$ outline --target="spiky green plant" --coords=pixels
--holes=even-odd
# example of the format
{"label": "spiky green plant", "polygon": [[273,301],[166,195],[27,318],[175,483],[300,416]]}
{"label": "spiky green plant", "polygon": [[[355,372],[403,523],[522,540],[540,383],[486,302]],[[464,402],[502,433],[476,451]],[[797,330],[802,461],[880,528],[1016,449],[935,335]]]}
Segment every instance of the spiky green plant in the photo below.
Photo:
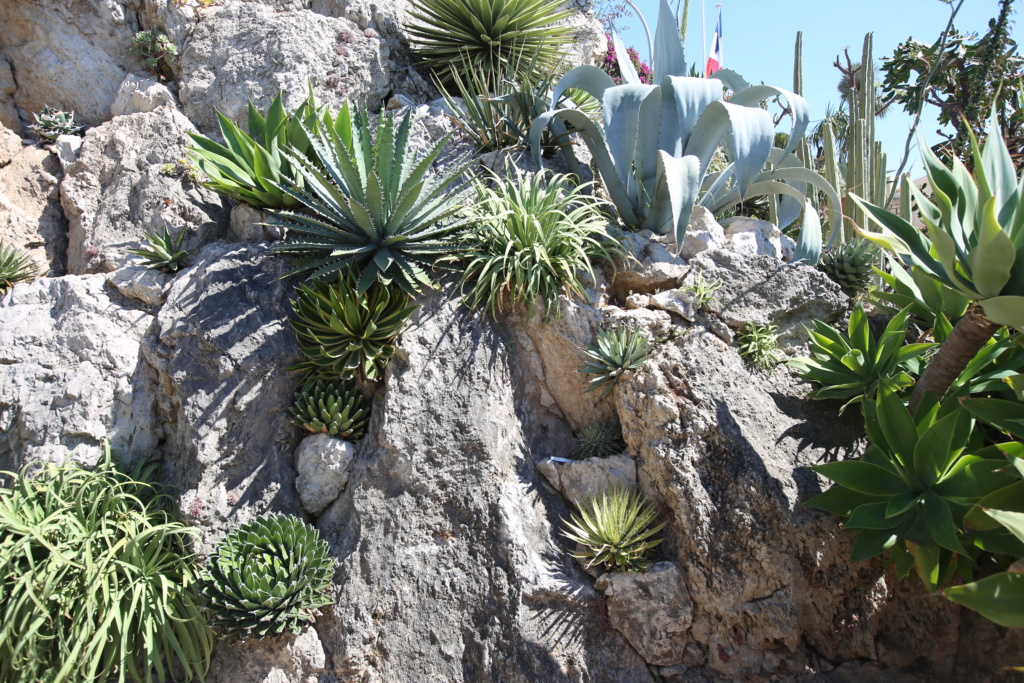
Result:
{"label": "spiky green plant", "polygon": [[175,272],[184,265],[184,260],[190,255],[187,250],[181,249],[188,232],[186,228],[179,229],[177,235],[172,237],[169,231],[166,227],[162,234],[146,234],[147,241],[140,249],[128,249],[129,253],[142,257],[148,268],[161,270],[168,273]]}
{"label": "spiky green plant", "polygon": [[867,290],[871,282],[873,261],[876,253],[869,243],[863,240],[853,240],[842,244],[826,252],[817,265],[817,269],[826,274],[831,280],[839,285],[844,293],[852,297]]}
{"label": "spiky green plant", "polygon": [[611,330],[602,329],[598,331],[596,343],[587,345],[585,353],[590,360],[580,367],[578,371],[597,375],[589,383],[588,392],[604,386],[601,398],[607,396],[621,376],[627,371],[641,367],[650,356],[650,347],[647,339],[640,331],[624,328]]}
{"label": "spiky green plant", "polygon": [[317,130],[322,121],[311,90],[308,96],[291,115],[285,112],[281,92],[274,98],[265,116],[259,113],[250,101],[248,105],[247,133],[217,111],[223,145],[197,133],[188,133],[195,146],[186,150],[198,167],[209,179],[204,186],[224,195],[259,208],[280,208],[298,205],[298,200],[280,188],[285,179],[301,187],[303,178],[295,172],[289,156],[284,154],[285,149],[290,150],[290,155],[304,157],[313,154],[307,130]]}
{"label": "spiky green plant", "polygon": [[623,439],[621,427],[615,423],[596,421],[585,426],[576,436],[571,455],[573,459],[579,460],[596,457],[607,457],[621,453],[627,448]]}
{"label": "spiky green plant", "polygon": [[750,322],[746,324],[738,338],[739,354],[749,363],[763,370],[770,370],[778,364],[778,326],[771,324],[762,325]]}
{"label": "spiky green plant", "polygon": [[572,15],[572,10],[563,9],[557,0],[420,0],[409,13],[418,22],[407,27],[414,52],[433,72],[443,85],[448,86],[451,74],[448,67],[468,60],[472,71],[480,73],[487,83],[492,83],[513,65],[523,65],[523,55],[537,55],[532,68],[542,72],[561,59],[570,40],[571,26],[558,23]]}
{"label": "spiky green plant", "polygon": [[28,255],[22,253],[12,246],[5,245],[0,239],[0,295],[4,294],[17,283],[30,281],[38,275],[39,269]]}
{"label": "spiky green plant", "polygon": [[572,556],[585,562],[588,568],[602,565],[610,571],[642,571],[649,566],[651,550],[661,543],[661,539],[652,539],[664,526],[664,522],[655,524],[658,514],[656,509],[645,500],[642,494],[624,489],[615,489],[590,499],[578,507],[578,514],[571,515],[571,522],[565,522],[567,529],[562,533],[566,538],[581,545],[582,549]]}
{"label": "spiky green plant", "polygon": [[314,433],[324,433],[354,442],[363,436],[369,418],[370,408],[358,386],[349,381],[314,376],[302,383],[296,391],[294,404],[291,410],[294,423]]}
{"label": "spiky green plant", "polygon": [[72,464],[46,466],[41,473],[29,473],[30,464],[18,474],[4,473],[14,480],[13,488],[0,488],[0,680],[13,683],[97,681],[160,681],[172,679],[178,667],[186,680],[205,675],[214,638],[199,608],[195,584],[199,576],[195,558],[186,546],[195,531],[178,523],[167,511],[167,499],[136,475],[126,475],[115,467],[108,446],[102,460],[90,471]]}
{"label": "spiky green plant", "polygon": [[61,135],[73,135],[81,131],[82,127],[74,124],[74,112],[67,112],[45,106],[40,113],[34,115],[36,123],[29,127],[42,139],[53,141]]}
{"label": "spiky green plant", "polygon": [[327,543],[320,538],[317,530],[292,515],[265,514],[235,528],[219,543],[204,574],[201,589],[212,625],[224,636],[253,637],[259,638],[289,632],[296,633],[319,614],[319,608],[331,604],[330,589],[335,567]]}
{"label": "spiky green plant", "polygon": [[297,317],[291,323],[298,337],[300,349],[308,360],[295,368],[329,373],[348,379],[359,376],[369,379],[378,379],[395,349],[394,342],[412,311],[408,297],[399,289],[376,282],[364,293],[358,292],[351,277],[340,273],[334,283],[318,280],[298,287],[296,300],[291,303]]}
{"label": "spiky green plant", "polygon": [[601,211],[602,205],[585,194],[587,185],[574,185],[569,176],[542,171],[527,179],[517,168],[512,178],[493,177],[491,186],[475,181],[476,198],[465,207],[472,227],[462,238],[462,255],[468,262],[460,282],[467,305],[482,308],[496,317],[507,307],[527,306],[528,316],[538,295],[544,302],[547,316],[560,311],[560,295],[585,296],[584,277],[595,280],[592,260],[607,260],[622,250],[609,234],[609,221]]}
{"label": "spiky green plant", "polygon": [[438,284],[428,271],[454,248],[453,235],[463,228],[464,219],[450,220],[461,209],[453,191],[447,189],[468,166],[468,160],[450,164],[442,173],[432,174],[430,169],[450,139],[447,135],[419,156],[409,149],[412,113],[407,113],[396,128],[393,113],[384,115],[373,139],[367,117],[357,109],[353,115],[347,102],[334,120],[326,113],[322,129],[314,134],[315,162],[303,157],[285,155],[303,180],[304,188],[285,180],[281,189],[303,206],[305,211],[272,211],[278,223],[289,230],[289,240],[275,248],[275,253],[299,255],[290,274],[310,272],[310,279],[322,279],[354,266],[357,270],[357,291],[365,294],[374,282],[393,283],[413,297],[425,286],[433,288]]}
{"label": "spiky green plant", "polygon": [[709,310],[711,303],[718,302],[714,295],[723,285],[722,279],[716,279],[708,281],[704,280],[702,271],[698,271],[696,279],[691,283],[679,287],[679,291],[691,293],[694,298],[694,305],[701,310]]}

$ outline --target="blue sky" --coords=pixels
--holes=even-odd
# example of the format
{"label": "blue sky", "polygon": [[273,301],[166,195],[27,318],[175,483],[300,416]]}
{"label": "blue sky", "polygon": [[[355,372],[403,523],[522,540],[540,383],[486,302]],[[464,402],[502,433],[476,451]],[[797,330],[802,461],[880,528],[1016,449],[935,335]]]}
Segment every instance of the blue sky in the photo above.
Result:
{"label": "blue sky", "polygon": [[[949,19],[950,7],[937,0],[864,0],[835,4],[812,0],[788,0],[777,2],[758,0],[722,0],[724,66],[735,70],[752,83],[763,82],[785,88],[792,88],[793,53],[796,31],[803,30],[804,94],[811,106],[813,119],[821,119],[830,103],[837,106],[839,98],[836,90],[839,74],[832,63],[847,45],[852,58],[859,61],[865,33],[874,31],[874,52],[876,68],[880,66],[882,57],[890,55],[898,44],[911,36],[927,44],[935,41]],[[885,119],[876,123],[876,137],[882,141],[890,172],[895,171],[911,124],[911,117],[895,107]],[[998,13],[998,0],[965,0],[954,24],[962,32],[985,32],[989,19]],[[707,56],[701,57],[701,0],[690,0],[690,15],[685,49],[687,61],[702,66]],[[636,48],[642,57],[647,54],[647,44],[642,27],[635,18],[627,16],[619,22],[627,28],[621,34],[625,43]],[[718,12],[715,0],[704,0],[706,45],[710,48]],[[634,0],[646,18],[653,34],[659,5],[658,0]],[[930,143],[937,142],[935,121],[933,116],[921,126]],[[1011,34],[1019,44],[1024,36],[1020,24],[1024,18],[1015,12]],[[917,169],[921,168],[915,145],[909,160]]]}

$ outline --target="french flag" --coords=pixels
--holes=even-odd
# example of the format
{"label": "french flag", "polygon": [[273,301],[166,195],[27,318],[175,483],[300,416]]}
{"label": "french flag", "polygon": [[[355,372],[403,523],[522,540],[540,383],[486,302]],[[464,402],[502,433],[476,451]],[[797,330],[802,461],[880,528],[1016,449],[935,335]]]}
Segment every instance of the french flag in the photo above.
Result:
{"label": "french flag", "polygon": [[721,10],[720,8],[718,21],[714,35],[711,50],[707,62],[705,72],[705,77],[709,78],[718,70],[722,68],[723,59],[722,42],[722,25]]}

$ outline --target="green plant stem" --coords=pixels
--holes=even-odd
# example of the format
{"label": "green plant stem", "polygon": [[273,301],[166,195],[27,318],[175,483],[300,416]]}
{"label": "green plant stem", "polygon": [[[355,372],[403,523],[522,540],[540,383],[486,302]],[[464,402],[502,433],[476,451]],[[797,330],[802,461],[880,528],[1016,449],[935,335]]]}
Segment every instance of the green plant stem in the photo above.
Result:
{"label": "green plant stem", "polygon": [[963,317],[958,322],[937,353],[930,361],[925,372],[916,384],[908,405],[911,415],[915,413],[926,393],[932,391],[941,399],[954,381],[985,344],[1001,326],[988,319],[981,308],[977,303],[972,303]]}

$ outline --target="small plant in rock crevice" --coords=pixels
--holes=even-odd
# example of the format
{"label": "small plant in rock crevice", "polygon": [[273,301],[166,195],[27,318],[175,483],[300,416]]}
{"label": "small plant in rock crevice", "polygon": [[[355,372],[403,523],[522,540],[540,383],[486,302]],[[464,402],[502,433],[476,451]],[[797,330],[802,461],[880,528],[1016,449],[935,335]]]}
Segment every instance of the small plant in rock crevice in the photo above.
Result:
{"label": "small plant in rock crevice", "polygon": [[590,373],[597,375],[589,383],[588,392],[604,386],[601,398],[606,397],[623,374],[628,371],[641,367],[651,354],[650,346],[646,337],[640,331],[624,328],[611,330],[599,329],[596,343],[587,345],[585,353],[590,360],[579,368],[579,372]]}
{"label": "small plant in rock crevice", "polygon": [[615,423],[600,421],[596,421],[585,426],[576,436],[571,455],[573,459],[580,460],[595,457],[607,457],[619,454],[626,450],[626,445],[623,439],[621,427]]}
{"label": "small plant in rock crevice", "polygon": [[181,249],[188,232],[186,228],[179,229],[177,235],[172,237],[169,231],[166,227],[162,234],[146,234],[147,241],[140,249],[128,249],[129,253],[143,258],[148,268],[160,270],[169,273],[175,272],[181,268],[189,254],[187,250]]}
{"label": "small plant in rock crevice", "polygon": [[17,283],[30,281],[38,275],[39,269],[28,255],[22,253],[12,246],[5,245],[0,239],[0,297]]}
{"label": "small plant in rock crevice", "polygon": [[82,126],[75,125],[74,118],[74,112],[68,112],[44,106],[43,110],[34,116],[36,122],[29,127],[41,138],[48,141],[55,141],[60,135],[74,135],[82,132]]}
{"label": "small plant in rock crevice", "polygon": [[325,433],[345,440],[356,441],[363,436],[369,418],[370,408],[366,402],[359,387],[350,381],[334,378],[313,376],[305,380],[296,391],[294,404],[291,410],[294,423],[313,433]]}
{"label": "small plant in rock crevice", "polygon": [[694,304],[697,309],[706,311],[709,310],[712,303],[719,303],[714,295],[723,285],[722,279],[716,279],[709,281],[705,281],[703,277],[703,272],[699,271],[696,278],[693,283],[680,286],[678,291],[692,294],[694,298]]}
{"label": "small plant in rock crevice", "polygon": [[779,326],[771,324],[759,324],[748,322],[739,336],[738,341],[740,355],[749,363],[762,370],[769,371],[779,363],[777,338]]}
{"label": "small plant in rock crevice", "polygon": [[658,513],[655,507],[646,501],[641,493],[619,488],[594,497],[579,506],[577,514],[572,515],[563,534],[566,538],[579,544],[581,549],[572,556],[586,563],[586,567],[601,566],[610,571],[644,571],[650,564],[650,553],[662,540],[653,538],[666,524],[657,522]]}
{"label": "small plant in rock crevice", "polygon": [[141,58],[147,69],[155,75],[168,80],[172,79],[173,73],[171,63],[171,59],[178,56],[178,48],[165,34],[154,31],[140,31],[134,37],[132,43],[132,52]]}

